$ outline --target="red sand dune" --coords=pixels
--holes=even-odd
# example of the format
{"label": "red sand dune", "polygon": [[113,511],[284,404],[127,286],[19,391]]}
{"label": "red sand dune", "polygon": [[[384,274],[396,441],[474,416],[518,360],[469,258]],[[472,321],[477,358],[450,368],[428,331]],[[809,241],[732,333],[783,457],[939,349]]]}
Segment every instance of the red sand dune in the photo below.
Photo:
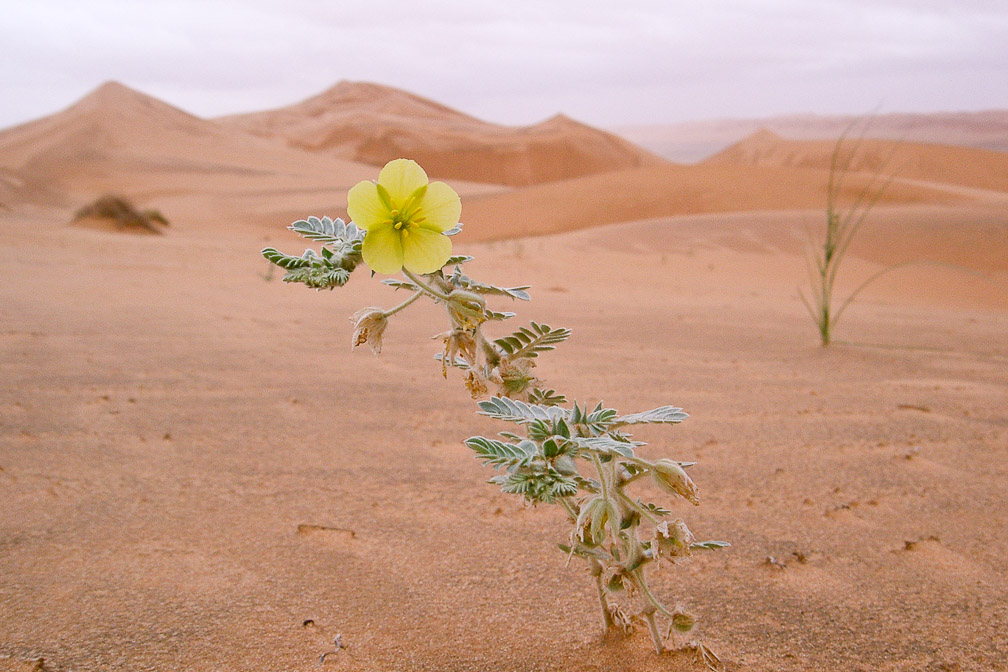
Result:
{"label": "red sand dune", "polygon": [[[825,171],[790,166],[770,167],[707,163],[687,166],[671,165],[602,174],[469,199],[464,203],[463,216],[467,226],[464,234],[468,240],[493,240],[574,230],[587,227],[668,216],[726,212],[809,209],[825,205],[828,175]],[[887,204],[962,202],[964,197],[928,187],[893,183],[886,191],[882,203]],[[871,181],[869,176],[853,175],[844,186],[845,200],[850,200]]]}
{"label": "red sand dune", "polygon": [[300,193],[329,189],[332,202],[338,204],[354,181],[371,176],[374,168],[329,157],[315,156],[200,118],[120,84],[109,81],[62,112],[0,131],[0,186],[0,196],[7,192],[11,201],[52,202],[39,197],[40,184],[63,201],[78,205],[108,191],[141,198],[183,193],[224,196],[228,206],[241,207],[243,195],[254,199],[256,194],[282,196],[289,191]]}
{"label": "red sand dune", "polygon": [[269,111],[220,118],[223,124],[264,136],[285,138],[295,147],[377,165],[402,156],[417,160],[433,176],[516,186],[534,184],[607,171],[662,164],[663,160],[619,137],[585,125],[560,115],[530,127],[508,127],[483,121],[405,91],[379,85],[343,81],[323,93],[291,106]]}
{"label": "red sand dune", "polygon": [[987,110],[976,112],[901,113],[880,114],[863,117],[803,114],[754,119],[720,119],[675,123],[626,126],[613,129],[624,137],[660,155],[675,161],[694,161],[703,159],[763,128],[791,139],[824,139],[837,138],[852,124],[863,130],[865,137],[900,141],[953,145],[1004,152],[1008,151],[1008,110]]}
{"label": "red sand dune", "polygon": [[[841,160],[852,157],[849,163],[850,171],[880,173],[883,177],[891,175],[904,180],[916,180],[1004,192],[1008,192],[1008,153],[964,147],[885,140],[848,138],[844,144],[840,154]],[[760,167],[802,167],[828,170],[836,144],[836,140],[789,140],[765,129],[757,132],[706,160],[706,164],[736,164]]]}

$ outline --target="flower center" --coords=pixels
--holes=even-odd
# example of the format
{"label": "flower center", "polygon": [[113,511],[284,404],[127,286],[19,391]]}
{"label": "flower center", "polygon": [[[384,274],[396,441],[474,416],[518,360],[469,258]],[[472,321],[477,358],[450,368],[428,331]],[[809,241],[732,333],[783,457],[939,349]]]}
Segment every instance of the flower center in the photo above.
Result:
{"label": "flower center", "polygon": [[390,212],[390,222],[395,230],[400,231],[404,237],[409,235],[409,230],[418,224],[410,219],[411,212],[405,212],[395,209]]}

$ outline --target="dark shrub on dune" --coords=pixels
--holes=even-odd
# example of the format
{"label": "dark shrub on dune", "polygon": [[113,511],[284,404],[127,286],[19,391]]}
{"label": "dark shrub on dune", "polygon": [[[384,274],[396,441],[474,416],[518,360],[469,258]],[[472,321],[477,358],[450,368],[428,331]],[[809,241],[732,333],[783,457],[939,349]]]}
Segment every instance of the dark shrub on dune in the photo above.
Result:
{"label": "dark shrub on dune", "polygon": [[169,225],[168,221],[157,209],[137,210],[130,201],[122,197],[113,195],[105,195],[88,205],[78,210],[74,216],[74,222],[88,219],[93,220],[104,220],[113,225],[116,229],[158,234],[163,234],[163,228]]}

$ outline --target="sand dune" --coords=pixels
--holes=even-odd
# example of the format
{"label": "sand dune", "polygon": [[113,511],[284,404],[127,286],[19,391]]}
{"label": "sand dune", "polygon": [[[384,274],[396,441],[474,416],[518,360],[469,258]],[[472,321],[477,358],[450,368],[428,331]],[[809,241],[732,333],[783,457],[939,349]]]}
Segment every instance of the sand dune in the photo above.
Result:
{"label": "sand dune", "polygon": [[367,83],[341,82],[328,91],[291,106],[275,110],[221,118],[221,122],[262,136],[286,138],[294,147],[377,165],[405,155],[418,161],[434,176],[516,186],[545,182],[612,170],[662,164],[663,160],[617,136],[592,128],[561,115],[529,127],[508,127],[486,122],[401,90]]}
{"label": "sand dune", "polygon": [[[789,166],[757,166],[712,162],[688,166],[672,165],[602,174],[468,199],[464,205],[463,218],[467,225],[464,235],[470,240],[493,240],[566,231],[621,222],[678,215],[726,212],[807,209],[824,207],[826,197],[828,174],[821,170]],[[884,193],[883,204],[964,202],[964,196],[925,186],[894,184]],[[870,176],[855,175],[845,183],[844,193],[849,200],[872,182]]]}
{"label": "sand dune", "polygon": [[[0,371],[0,670],[403,670],[704,672],[703,664],[687,651],[656,658],[642,629],[629,639],[598,637],[591,578],[555,548],[565,535],[562,515],[545,507],[530,508],[496,491],[461,439],[498,430],[481,417],[456,376],[443,381],[430,336],[443,330],[443,308],[417,304],[392,319],[381,358],[349,351],[351,313],[365,305],[391,306],[402,299],[361,268],[341,291],[318,293],[280,283],[257,253],[265,244],[299,253],[305,242],[282,227],[305,214],[341,215],[348,186],[377,170],[243,129],[199,118],[112,83],[57,115],[0,132]],[[1004,668],[1003,616],[1008,598],[1006,511],[1008,423],[1008,194],[997,155],[905,144],[896,153],[907,167],[863,229],[837,283],[842,294],[887,264],[923,258],[948,265],[903,268],[871,287],[843,318],[834,347],[823,350],[796,294],[806,275],[801,246],[808,227],[822,222],[828,144],[785,141],[764,133],[704,164],[650,165],[519,187],[451,181],[463,196],[463,231],[455,251],[476,255],[466,272],[491,282],[532,284],[533,302],[492,301],[494,307],[574,330],[571,341],[539,360],[535,374],[569,397],[635,411],[673,402],[692,414],[680,427],[638,433],[645,455],[693,461],[702,506],[681,510],[698,537],[729,540],[733,547],[669,569],[653,583],[660,598],[699,615],[695,637],[720,654],[730,672]],[[75,207],[109,190],[160,210],[172,223],[164,236],[128,236],[66,224]],[[445,123],[478,135],[480,122],[413,96],[388,97],[366,114],[402,119],[417,138],[432,128],[434,150],[450,148]],[[845,186],[848,198],[864,186],[886,145],[867,144],[872,153]],[[461,163],[467,170],[500,159],[503,145],[489,144]],[[563,166],[569,151],[547,142],[544,163]],[[345,646],[319,666],[338,632]]]}
{"label": "sand dune", "polygon": [[[851,116],[831,116],[804,114],[752,119],[722,119],[663,124],[624,126],[613,129],[622,136],[670,160],[690,162],[704,159],[761,129],[766,129],[790,139],[824,139],[837,138],[859,118]],[[865,131],[865,137],[898,141],[953,145],[1004,152],[1008,151],[1008,109],[975,112],[903,113],[878,114],[862,120],[856,127]]]}
{"label": "sand dune", "polygon": [[[915,180],[1003,192],[1008,192],[1008,153],[955,146],[854,138],[846,142],[841,153],[841,160],[850,156],[849,168],[853,171],[891,175],[902,180]],[[759,167],[777,167],[792,166],[828,170],[836,144],[835,140],[788,140],[764,128],[740,142],[707,159],[707,164],[738,164]]]}
{"label": "sand dune", "polygon": [[[76,207],[106,192],[120,193],[141,202],[169,203],[180,196],[212,198],[215,209],[233,210],[233,216],[261,216],[259,209],[250,207],[260,195],[272,195],[276,209],[282,209],[285,197],[311,204],[320,201],[340,206],[350,185],[375,173],[373,167],[328,157],[310,155],[194,116],[151,97],[114,82],[103,85],[67,109],[53,115],[0,132],[0,171],[14,177],[0,180],[11,202],[59,202]],[[199,207],[209,207],[205,200]]]}

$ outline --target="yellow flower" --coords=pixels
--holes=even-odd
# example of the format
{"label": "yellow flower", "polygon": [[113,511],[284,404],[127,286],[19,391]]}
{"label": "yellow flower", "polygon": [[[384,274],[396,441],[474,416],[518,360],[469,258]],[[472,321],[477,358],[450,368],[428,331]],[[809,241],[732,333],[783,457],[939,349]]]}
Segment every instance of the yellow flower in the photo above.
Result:
{"label": "yellow flower", "polygon": [[354,224],[367,232],[362,245],[363,260],[373,271],[392,275],[403,269],[418,274],[432,273],[442,268],[451,255],[451,240],[442,233],[458,225],[461,209],[461,202],[457,193],[444,182],[429,182],[425,172],[414,160],[396,159],[386,164],[379,174],[377,183],[363,180],[348,192],[348,213]]}

